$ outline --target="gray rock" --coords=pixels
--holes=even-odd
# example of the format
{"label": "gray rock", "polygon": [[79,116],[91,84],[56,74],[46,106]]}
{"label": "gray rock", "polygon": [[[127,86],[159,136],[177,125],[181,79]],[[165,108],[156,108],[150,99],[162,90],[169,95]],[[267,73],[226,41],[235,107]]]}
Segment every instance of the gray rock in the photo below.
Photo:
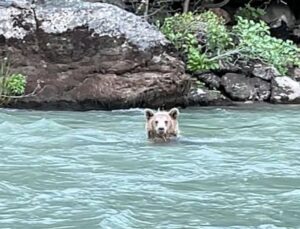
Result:
{"label": "gray rock", "polygon": [[189,107],[190,106],[226,106],[233,105],[233,102],[228,98],[223,95],[222,95],[220,91],[212,90],[210,90],[206,88],[199,88],[193,87],[187,97]]}
{"label": "gray rock", "polygon": [[241,74],[231,73],[227,73],[222,77],[221,84],[224,89],[225,92],[232,100],[237,101],[245,101],[249,100],[266,101],[269,99],[271,91],[271,87],[270,83],[259,78],[254,78],[246,77],[245,75]]}
{"label": "gray rock", "polygon": [[46,33],[60,34],[79,27],[87,27],[91,33],[90,36],[95,37],[97,36],[102,37],[106,36],[118,39],[124,38],[128,42],[133,45],[142,50],[153,48],[168,44],[168,42],[158,29],[135,15],[119,8],[115,6],[103,3],[96,3],[80,2],[63,8],[49,7],[41,7],[37,8],[36,13],[37,18],[40,23],[40,28]]}
{"label": "gray rock", "polygon": [[102,3],[106,3],[110,4],[115,5],[123,9],[125,9],[125,5],[123,0],[85,0],[83,1],[95,3],[99,2]]}
{"label": "gray rock", "polygon": [[14,7],[20,9],[31,9],[31,8],[33,5],[30,0],[0,0],[0,7],[4,7],[8,8],[9,7]]}
{"label": "gray rock", "polygon": [[[0,7],[0,35],[7,39],[14,38],[19,39],[23,39],[24,37],[33,33],[35,33],[36,27],[37,25],[34,17],[34,13],[32,9],[25,4],[27,2],[19,1],[16,1],[12,2],[5,2],[5,7]],[[28,8],[23,10],[12,6],[16,5],[16,4],[21,7],[25,7]],[[15,25],[18,23],[18,26]],[[11,4],[14,3],[13,5]]]}
{"label": "gray rock", "polygon": [[271,79],[275,77],[280,76],[280,73],[273,67],[265,64],[258,60],[239,60],[233,63],[228,63],[226,62],[221,65],[221,70],[228,72],[236,73],[240,73],[241,72],[246,75],[252,75],[256,77],[260,78],[264,80],[271,81]]}
{"label": "gray rock", "polygon": [[200,81],[204,82],[208,87],[208,88],[213,89],[219,89],[221,81],[221,78],[213,73],[201,73],[203,74],[198,74],[197,77]]}
{"label": "gray rock", "polygon": [[295,16],[293,12],[289,6],[289,4],[283,4],[282,2],[276,1],[271,1],[271,3],[267,6],[266,11],[266,13],[260,18],[272,27],[277,27],[280,22],[283,21],[286,23],[289,28],[293,28],[295,24],[296,20]]}
{"label": "gray rock", "polygon": [[220,62],[220,70],[228,72],[237,72],[241,70],[241,66],[240,68],[239,64],[235,63],[231,63],[226,61],[222,62]]}
{"label": "gray rock", "polygon": [[[293,31],[292,34],[293,35],[295,39],[299,40],[300,38],[300,27],[299,22],[298,22]],[[298,44],[300,43],[298,42],[297,42]]]}
{"label": "gray rock", "polygon": [[295,80],[299,82],[300,80],[300,68],[295,68],[294,70],[293,68],[292,76]]}
{"label": "gray rock", "polygon": [[36,92],[34,94],[17,100],[10,104],[13,107],[22,108],[87,110],[92,109],[117,109],[135,107],[171,107],[180,104],[189,91],[190,79],[184,72],[184,67],[183,63],[169,54],[167,40],[156,28],[140,18],[115,6],[103,3],[92,3],[77,1],[53,1],[53,3],[38,4],[27,9],[22,9],[14,6],[0,7],[0,58],[8,57],[12,60],[11,72],[21,73],[27,76],[26,93]]}
{"label": "gray rock", "polygon": [[284,77],[276,77],[272,82],[272,87],[271,102],[276,103],[299,103],[300,101],[300,83],[286,76],[282,76]]}
{"label": "gray rock", "polygon": [[280,76],[280,74],[274,67],[268,66],[264,64],[255,64],[252,73],[253,75],[262,79],[269,81],[275,77]]}
{"label": "gray rock", "polygon": [[[46,33],[60,34],[79,27],[87,27],[91,32],[90,36],[98,36],[100,37],[107,36],[115,38],[120,38],[124,37],[127,41],[141,49],[146,49],[168,44],[169,43],[161,33],[156,28],[132,13],[129,13],[115,6],[104,3],[95,3],[83,2],[79,0],[67,1],[63,1],[59,0],[58,2],[54,1],[44,5],[38,5],[35,10],[36,18],[39,23],[39,29]],[[16,38],[20,39],[33,32],[38,27],[34,17],[33,10],[24,11],[13,6],[18,5],[34,10],[34,5],[28,6],[28,1],[24,0],[15,0],[7,3],[10,7],[0,8],[0,34],[7,38]],[[21,21],[21,25],[15,26],[16,20]],[[26,25],[29,30],[26,30],[23,25]],[[10,3],[14,3],[12,6]]]}

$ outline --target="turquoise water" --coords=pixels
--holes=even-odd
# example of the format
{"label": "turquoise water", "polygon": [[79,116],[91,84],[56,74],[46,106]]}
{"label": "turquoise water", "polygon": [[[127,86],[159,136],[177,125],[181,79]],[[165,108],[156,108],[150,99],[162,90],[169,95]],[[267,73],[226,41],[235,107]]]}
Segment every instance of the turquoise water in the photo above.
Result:
{"label": "turquoise water", "polygon": [[264,107],[223,108],[202,108],[181,110],[180,125],[182,135],[178,141],[167,144],[153,144],[145,138],[143,110],[75,112],[53,112],[0,110],[0,228],[32,229],[37,228],[57,228],[61,229],[80,228],[88,229],[101,228],[174,228],[300,228],[300,106],[268,106]]}

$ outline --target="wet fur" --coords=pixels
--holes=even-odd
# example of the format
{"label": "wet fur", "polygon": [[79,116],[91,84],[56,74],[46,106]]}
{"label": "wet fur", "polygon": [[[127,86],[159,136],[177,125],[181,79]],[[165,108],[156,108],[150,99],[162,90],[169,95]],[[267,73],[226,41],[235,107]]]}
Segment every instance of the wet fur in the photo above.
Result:
{"label": "wet fur", "polygon": [[[178,120],[179,112],[177,108],[174,108],[169,111],[160,111],[154,112],[153,110],[147,109],[145,110],[146,122],[146,127],[147,135],[148,139],[151,139],[166,142],[173,138],[175,138],[179,135]],[[158,133],[155,124],[156,126],[155,121],[160,121],[158,122],[167,121],[168,124],[165,125],[165,132],[163,133]]]}

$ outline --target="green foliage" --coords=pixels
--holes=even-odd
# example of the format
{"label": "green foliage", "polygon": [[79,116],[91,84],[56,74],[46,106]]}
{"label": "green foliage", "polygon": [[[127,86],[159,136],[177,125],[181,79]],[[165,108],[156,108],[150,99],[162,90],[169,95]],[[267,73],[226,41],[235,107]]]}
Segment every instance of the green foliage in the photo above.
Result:
{"label": "green foliage", "polygon": [[241,17],[245,19],[252,20],[256,21],[256,22],[260,20],[261,16],[265,15],[266,14],[265,10],[258,8],[251,7],[250,4],[246,4],[245,7],[239,8],[235,15],[235,17]]}
{"label": "green foliage", "polygon": [[237,22],[230,32],[225,26],[223,19],[210,11],[199,14],[186,13],[181,15],[177,14],[173,17],[166,18],[161,30],[165,35],[175,46],[179,50],[187,57],[187,69],[193,72],[207,70],[213,70],[219,68],[219,62],[232,62],[238,58],[242,60],[259,60],[274,67],[284,76],[290,66],[300,66],[299,48],[291,41],[284,41],[270,36],[269,27],[262,21],[256,22],[245,18],[254,18],[258,19],[263,12],[247,5],[244,10],[240,10],[239,15],[245,16],[236,16]]}
{"label": "green foliage", "polygon": [[20,74],[13,74],[9,76],[6,81],[6,87],[10,95],[20,95],[24,94],[25,90],[26,81],[26,77],[24,75]]}
{"label": "green foliage", "polygon": [[223,18],[218,16],[214,13],[211,11],[207,11],[197,16],[198,17],[200,21],[205,23],[206,27],[207,42],[208,48],[212,51],[224,50],[230,46],[230,45],[234,45],[232,43],[232,39],[229,34],[225,25],[224,19]]}
{"label": "green foliage", "polygon": [[0,102],[2,103],[4,99],[2,98],[8,98],[12,96],[16,96],[24,94],[25,90],[26,82],[26,78],[24,75],[20,74],[11,74],[10,72],[10,68],[7,60],[3,60],[1,64],[0,71]]}
{"label": "green foliage", "polygon": [[[195,15],[191,12],[183,14],[177,14],[172,17],[166,18],[161,30],[165,35],[175,46],[179,50],[183,51],[186,55],[188,59],[187,64],[187,68],[192,71],[215,69],[219,67],[217,62],[209,59],[209,58],[232,44],[232,39],[229,35],[222,19],[210,11],[206,12],[201,14]],[[197,37],[204,35],[208,36],[201,39],[206,40],[204,47],[201,47],[198,43]],[[205,49],[205,53],[201,52],[201,49]]]}
{"label": "green foliage", "polygon": [[217,62],[208,58],[208,57],[205,53],[201,53],[197,48],[191,47],[190,48],[187,55],[188,56],[187,67],[190,71],[194,72],[204,70],[211,70],[219,68],[219,66]]}
{"label": "green foliage", "polygon": [[163,32],[167,39],[171,41],[175,46],[176,48],[180,50],[184,49],[185,51],[187,50],[189,46],[194,46],[198,44],[195,34],[202,28],[204,27],[204,24],[199,21],[197,17],[193,17],[195,16],[190,12],[189,13],[183,14],[176,14],[172,17],[166,18],[162,27],[161,26],[161,31]]}
{"label": "green foliage", "polygon": [[191,46],[197,46],[198,42],[196,38],[199,35],[204,34],[208,37],[203,38],[207,40],[207,48],[211,50],[220,49],[224,49],[232,44],[232,39],[229,34],[224,24],[223,18],[219,17],[214,13],[210,11],[207,11],[201,14],[194,14],[190,12],[183,14],[176,14],[172,17],[166,18],[161,30],[170,41],[174,44],[176,48],[181,49],[186,49]]}
{"label": "green foliage", "polygon": [[285,74],[288,70],[288,66],[299,65],[300,61],[299,56],[300,51],[295,44],[291,41],[285,41],[270,36],[269,27],[263,22],[255,23],[254,21],[245,19],[238,17],[238,21],[237,25],[233,27],[233,31],[234,31],[239,40],[239,46],[242,51],[240,52],[246,57],[252,59],[259,59],[265,63],[273,65],[281,74]]}

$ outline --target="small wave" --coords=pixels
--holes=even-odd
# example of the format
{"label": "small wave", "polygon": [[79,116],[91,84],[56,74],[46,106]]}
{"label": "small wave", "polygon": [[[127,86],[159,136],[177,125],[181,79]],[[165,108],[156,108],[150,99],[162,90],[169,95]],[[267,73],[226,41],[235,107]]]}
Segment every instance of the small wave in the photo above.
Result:
{"label": "small wave", "polygon": [[138,108],[131,108],[129,109],[121,109],[113,110],[110,112],[115,113],[129,113],[134,112],[143,113],[144,111],[144,109]]}
{"label": "small wave", "polygon": [[3,133],[12,134],[16,133],[21,132],[24,130],[23,125],[9,121],[5,121],[1,123],[0,124],[0,132]]}
{"label": "small wave", "polygon": [[282,193],[277,196],[286,197],[292,198],[291,197],[296,199],[299,200],[300,198],[300,189],[295,189],[297,190],[294,190]]}
{"label": "small wave", "polygon": [[106,215],[105,219],[102,220],[99,225],[102,228],[112,228],[110,229],[119,228],[131,228],[135,227],[138,223],[142,224],[142,221],[138,220],[133,216],[135,215],[131,210],[127,209],[129,210],[123,210],[114,214]]}
{"label": "small wave", "polygon": [[24,125],[25,128],[36,129],[40,130],[41,131],[46,131],[50,130],[52,131],[62,129],[60,130],[64,129],[67,130],[72,129],[67,126],[56,122],[50,119],[43,118],[39,120],[28,124]]}
{"label": "small wave", "polygon": [[283,228],[288,225],[296,229],[300,222],[296,214],[299,210],[299,200],[300,194],[298,182],[300,168],[297,163],[299,152],[298,130],[294,124],[300,117],[298,112],[287,112],[281,108],[272,112],[260,110],[242,110],[227,108],[201,109],[186,109],[180,118],[181,134],[178,139],[166,144],[152,144],[146,137],[142,115],[143,109],[135,109],[112,111],[93,111],[88,113],[70,112],[56,112],[46,113],[27,111],[14,112],[0,111],[0,181],[0,192],[1,196],[0,211],[3,216],[0,220],[1,228],[24,228],[32,226],[38,228],[66,228],[70,226],[84,228],[235,228],[255,229]]}

